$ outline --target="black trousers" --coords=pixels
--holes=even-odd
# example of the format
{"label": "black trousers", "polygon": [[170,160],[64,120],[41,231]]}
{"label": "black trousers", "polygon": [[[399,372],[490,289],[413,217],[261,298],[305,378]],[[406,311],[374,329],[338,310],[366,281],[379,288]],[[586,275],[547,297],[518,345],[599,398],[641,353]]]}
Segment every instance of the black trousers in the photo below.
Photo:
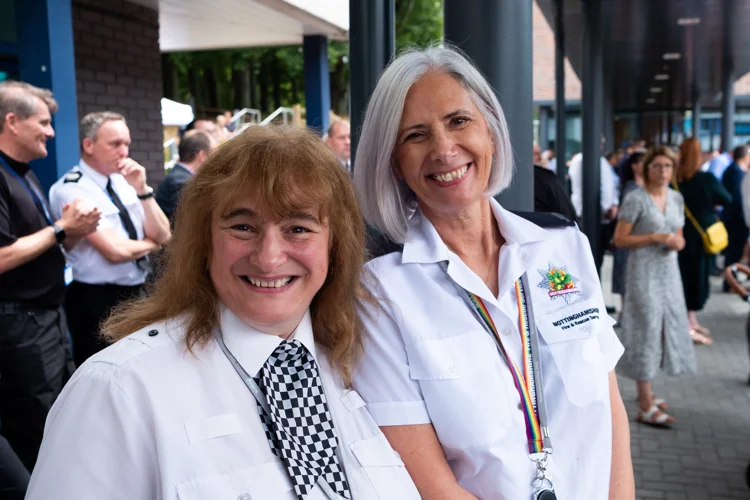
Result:
{"label": "black trousers", "polygon": [[68,323],[73,343],[73,354],[76,365],[80,365],[87,359],[109,345],[100,338],[100,325],[108,316],[114,307],[126,300],[139,296],[143,289],[143,285],[131,286],[124,286],[109,284],[94,285],[73,281],[69,286],[66,293],[65,310],[68,317]]}
{"label": "black trousers", "polygon": [[4,437],[0,434],[0,499],[9,500],[23,500],[29,483],[30,475],[28,471]]}
{"label": "black trousers", "polygon": [[41,443],[47,413],[75,368],[70,351],[65,316],[62,308],[41,310],[28,308],[15,303],[0,303],[0,413],[1,433],[29,471],[33,469]]}

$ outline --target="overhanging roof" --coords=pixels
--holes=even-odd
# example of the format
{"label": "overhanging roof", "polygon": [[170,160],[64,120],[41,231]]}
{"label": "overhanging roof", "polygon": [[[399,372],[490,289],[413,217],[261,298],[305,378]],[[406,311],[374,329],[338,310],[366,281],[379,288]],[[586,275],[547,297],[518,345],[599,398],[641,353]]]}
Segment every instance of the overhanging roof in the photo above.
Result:
{"label": "overhanging roof", "polygon": [[[699,92],[701,104],[705,107],[717,108],[722,90],[722,69],[725,33],[731,34],[727,53],[738,79],[750,71],[750,2],[717,0],[609,0],[602,2],[604,39],[608,40],[604,47],[605,67],[609,66],[612,72],[611,87],[615,112],[657,109],[691,109],[694,88]],[[577,73],[582,74],[581,37],[582,33],[581,0],[564,0],[564,19],[567,55]],[[537,0],[550,25],[554,27],[556,0]],[[678,25],[678,19],[700,18],[697,25]],[[680,53],[678,60],[663,60],[664,53]],[[655,75],[668,74],[669,80],[657,81]],[[651,87],[662,87],[661,93],[651,93]],[[655,103],[646,103],[647,98],[655,98]]]}
{"label": "overhanging roof", "polygon": [[165,52],[290,45],[301,44],[305,35],[322,35],[335,40],[344,40],[348,38],[348,24],[349,0],[130,0],[136,3],[157,8],[159,12],[160,34],[160,50]]}

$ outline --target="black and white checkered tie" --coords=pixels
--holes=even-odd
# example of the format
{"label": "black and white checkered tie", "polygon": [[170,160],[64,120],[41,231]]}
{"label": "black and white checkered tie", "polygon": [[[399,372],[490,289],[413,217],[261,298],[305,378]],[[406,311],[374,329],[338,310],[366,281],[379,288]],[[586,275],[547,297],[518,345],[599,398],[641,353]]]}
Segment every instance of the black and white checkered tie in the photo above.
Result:
{"label": "black and white checkered tie", "polygon": [[267,401],[271,415],[267,415],[259,403],[258,407],[262,423],[273,453],[282,460],[291,478],[297,498],[302,499],[311,491],[321,476],[334,492],[345,498],[352,498],[347,480],[336,453],[338,438],[323,389],[319,371],[314,358],[299,340],[288,341],[284,340],[269,357],[261,369],[256,380]]}

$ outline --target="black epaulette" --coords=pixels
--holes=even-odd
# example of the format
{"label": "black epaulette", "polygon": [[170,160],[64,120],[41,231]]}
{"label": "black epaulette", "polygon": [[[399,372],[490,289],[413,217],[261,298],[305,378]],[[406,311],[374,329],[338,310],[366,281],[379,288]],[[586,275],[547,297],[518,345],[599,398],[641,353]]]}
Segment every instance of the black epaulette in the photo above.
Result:
{"label": "black epaulette", "polygon": [[576,222],[558,213],[546,212],[531,212],[511,211],[512,213],[533,223],[543,228],[576,227]]}
{"label": "black epaulette", "polygon": [[83,175],[80,171],[76,170],[72,170],[66,174],[64,179],[64,183],[77,183]]}

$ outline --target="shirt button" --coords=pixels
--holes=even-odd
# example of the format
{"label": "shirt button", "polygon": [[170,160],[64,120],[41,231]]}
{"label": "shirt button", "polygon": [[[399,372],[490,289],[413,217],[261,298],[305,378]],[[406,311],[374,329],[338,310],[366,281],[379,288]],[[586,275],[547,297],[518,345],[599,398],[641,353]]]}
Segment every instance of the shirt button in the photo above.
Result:
{"label": "shirt button", "polygon": [[450,365],[449,367],[449,371],[454,374],[456,374],[458,371],[457,367],[454,365]]}
{"label": "shirt button", "polygon": [[250,495],[245,493],[238,496],[237,500],[251,500],[251,499]]}
{"label": "shirt button", "polygon": [[505,328],[502,330],[502,334],[506,336],[510,336],[512,334],[512,330],[509,328]]}
{"label": "shirt button", "polygon": [[153,329],[155,330],[150,330],[148,333],[149,336],[152,337],[153,337],[159,334],[158,330]]}

